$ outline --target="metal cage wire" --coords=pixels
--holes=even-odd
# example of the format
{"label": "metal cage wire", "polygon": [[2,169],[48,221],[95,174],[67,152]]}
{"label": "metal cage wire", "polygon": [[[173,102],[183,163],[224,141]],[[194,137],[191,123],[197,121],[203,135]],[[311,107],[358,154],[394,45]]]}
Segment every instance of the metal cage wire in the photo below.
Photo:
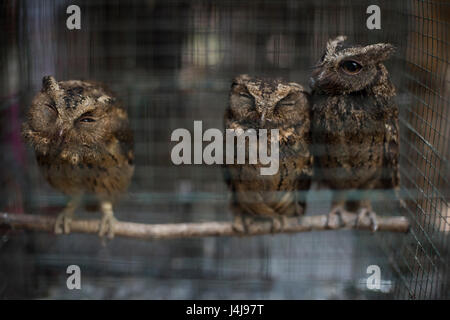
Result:
{"label": "metal cage wire", "polygon": [[[280,76],[306,85],[310,70],[330,37],[343,33],[359,43],[392,42],[397,48],[397,54],[387,65],[398,91],[397,99],[400,113],[400,145],[401,194],[408,206],[400,212],[392,201],[376,201],[375,210],[382,215],[404,214],[412,221],[411,231],[408,235],[378,234],[374,237],[358,232],[347,234],[333,233],[272,238],[266,237],[251,239],[244,245],[237,240],[206,239],[149,245],[121,242],[108,251],[95,247],[73,251],[73,246],[92,246],[92,239],[75,236],[59,242],[47,252],[45,247],[54,240],[51,236],[35,235],[26,237],[32,251],[10,231],[1,231],[9,238],[0,249],[0,260],[8,262],[2,265],[13,269],[14,262],[6,257],[18,246],[26,259],[31,254],[35,261],[30,268],[35,270],[34,289],[19,281],[27,295],[37,296],[54,281],[45,272],[72,260],[81,261],[93,275],[108,264],[105,278],[115,274],[126,278],[147,277],[169,297],[222,297],[217,290],[239,297],[312,298],[383,298],[420,299],[449,298],[450,289],[448,272],[450,224],[448,170],[450,126],[449,121],[450,78],[449,47],[450,2],[444,1],[408,0],[398,2],[378,1],[382,11],[382,29],[369,31],[366,27],[368,1],[180,1],[79,1],[83,13],[82,28],[78,33],[65,30],[65,9],[71,1],[7,1],[3,3],[1,23],[9,36],[2,39],[1,58],[3,62],[1,136],[2,164],[13,169],[0,174],[3,198],[0,203],[1,211],[53,213],[66,199],[45,184],[36,167],[31,153],[26,151],[18,136],[21,121],[32,96],[39,90],[42,74],[54,74],[57,79],[95,79],[107,83],[127,105],[136,140],[136,170],[129,196],[119,205],[119,219],[153,223],[227,219],[228,196],[220,168],[205,166],[173,167],[170,158],[170,133],[177,128],[192,128],[193,120],[203,120],[204,128],[223,128],[222,119],[231,78],[240,73]],[[383,266],[386,292],[355,292],[361,289],[362,267],[375,262]],[[325,213],[327,209],[321,203],[330,196],[325,192],[312,190],[309,197],[310,207],[307,214]],[[174,284],[189,281],[175,274],[181,272],[186,278],[199,280],[187,289]],[[233,280],[247,278],[260,281],[240,285],[233,285]],[[148,262],[143,255],[155,257],[155,262]],[[134,246],[132,251],[125,253],[127,246]],[[303,291],[299,294],[295,280]]]}

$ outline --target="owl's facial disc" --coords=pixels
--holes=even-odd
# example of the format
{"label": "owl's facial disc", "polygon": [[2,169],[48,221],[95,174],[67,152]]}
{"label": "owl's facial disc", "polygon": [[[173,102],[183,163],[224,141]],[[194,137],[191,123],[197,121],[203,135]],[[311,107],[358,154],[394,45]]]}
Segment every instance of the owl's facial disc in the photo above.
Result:
{"label": "owl's facial disc", "polygon": [[377,69],[376,64],[368,62],[353,52],[356,48],[351,48],[336,52],[334,60],[327,61],[327,59],[322,63],[314,68],[309,82],[311,89],[331,94],[335,94],[350,93],[360,91],[368,87],[376,79]]}

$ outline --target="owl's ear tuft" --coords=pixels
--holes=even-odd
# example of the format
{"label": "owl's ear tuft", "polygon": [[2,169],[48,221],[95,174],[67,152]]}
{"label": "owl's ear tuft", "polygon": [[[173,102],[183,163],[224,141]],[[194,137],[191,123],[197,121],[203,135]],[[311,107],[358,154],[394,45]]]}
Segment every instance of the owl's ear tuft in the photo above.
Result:
{"label": "owl's ear tuft", "polygon": [[244,83],[249,81],[252,78],[249,75],[245,74],[241,74],[233,79],[231,87],[235,87],[233,86],[244,84]]}
{"label": "owl's ear tuft", "polygon": [[103,95],[99,97],[98,96],[97,101],[102,103],[105,104],[113,102],[114,99],[111,97],[107,95]]}
{"label": "owl's ear tuft", "polygon": [[43,91],[50,92],[58,91],[60,88],[57,81],[56,81],[54,77],[50,76],[44,76],[42,80]]}
{"label": "owl's ear tuft", "polygon": [[290,86],[296,89],[297,89],[302,92],[305,92],[305,90],[302,85],[299,84],[294,82],[290,82],[288,83],[289,85]]}
{"label": "owl's ear tuft", "polygon": [[366,57],[366,58],[377,62],[381,62],[386,60],[390,58],[395,51],[395,47],[391,44],[387,43],[377,43],[379,44],[375,44],[369,45],[363,48],[364,54],[362,55]]}
{"label": "owl's ear tuft", "polygon": [[340,35],[333,39],[330,39],[327,44],[326,55],[329,56],[333,55],[336,51],[337,46],[341,43],[347,40],[347,36],[341,35]]}

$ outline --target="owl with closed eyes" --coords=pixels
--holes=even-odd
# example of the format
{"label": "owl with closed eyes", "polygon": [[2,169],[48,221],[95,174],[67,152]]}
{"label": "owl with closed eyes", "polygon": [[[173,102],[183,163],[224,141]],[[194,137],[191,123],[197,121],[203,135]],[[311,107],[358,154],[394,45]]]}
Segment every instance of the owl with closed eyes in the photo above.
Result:
{"label": "owl with closed eyes", "polygon": [[22,135],[34,150],[39,168],[50,185],[69,196],[70,200],[64,210],[58,215],[55,226],[55,233],[69,233],[71,223],[75,210],[81,203],[83,195],[92,195],[98,200],[100,209],[103,215],[99,227],[99,236],[114,237],[114,224],[116,220],[113,213],[113,205],[127,189],[134,171],[133,156],[133,135],[129,125],[127,113],[112,94],[99,83],[74,80],[57,82],[52,76],[45,76],[42,89],[34,98],[22,128]]}
{"label": "owl with closed eyes", "polygon": [[277,143],[279,147],[278,171],[269,175],[262,175],[260,170],[262,166],[260,159],[255,163],[251,164],[248,158],[249,139],[246,144],[246,163],[238,163],[235,157],[233,164],[225,164],[225,171],[226,181],[232,193],[232,209],[235,218],[234,226],[237,231],[246,232],[253,221],[263,219],[269,220],[275,230],[282,228],[286,221],[285,218],[303,215],[306,209],[305,194],[309,188],[311,179],[313,159],[309,150],[311,140],[310,133],[310,108],[308,100],[308,95],[301,85],[291,82],[286,82],[280,79],[268,79],[256,78],[245,75],[240,75],[233,80],[229,97],[229,105],[225,113],[225,128],[247,132],[252,129],[259,133],[261,129],[266,129],[269,136],[266,149],[270,150],[270,144],[275,137],[270,137],[272,128],[278,130]]}
{"label": "owl with closed eyes", "polygon": [[[399,187],[398,157],[399,153],[399,127],[398,110],[394,101],[395,89],[389,78],[389,74],[383,62],[393,54],[394,48],[391,44],[381,43],[364,46],[348,44],[344,35],[329,40],[324,54],[314,69],[310,81],[312,92],[312,131],[318,179],[335,191],[330,215],[342,213],[346,209],[358,212],[358,220],[367,215],[371,218],[373,229],[376,230],[376,216],[372,209],[369,190],[376,189],[392,190],[396,194]],[[359,195],[357,200],[349,201],[347,191],[356,190]]]}

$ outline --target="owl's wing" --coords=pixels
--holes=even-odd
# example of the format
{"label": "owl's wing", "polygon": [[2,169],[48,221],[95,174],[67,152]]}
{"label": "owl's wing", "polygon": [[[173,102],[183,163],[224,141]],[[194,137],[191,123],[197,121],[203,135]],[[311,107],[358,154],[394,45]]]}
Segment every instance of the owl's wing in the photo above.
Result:
{"label": "owl's wing", "polygon": [[116,119],[118,122],[115,127],[115,131],[114,135],[119,142],[120,148],[122,153],[126,158],[131,165],[134,161],[134,153],[133,151],[134,147],[134,143],[133,132],[129,125],[128,118],[124,118]]}
{"label": "owl's wing", "polygon": [[389,106],[390,111],[386,120],[385,127],[384,154],[384,171],[382,183],[384,188],[395,189],[399,189],[400,180],[399,169],[398,165],[399,149],[399,129],[398,110],[396,105]]}
{"label": "owl's wing", "polygon": [[[235,190],[235,189],[232,182],[232,173],[227,164],[226,163],[226,154],[224,151],[223,156],[222,169],[224,181],[228,188],[233,194],[234,196]],[[229,111],[228,109],[225,113],[224,122],[224,126],[225,130],[232,127],[232,122],[234,122],[230,120],[231,116]],[[223,137],[223,146],[226,146],[226,134],[224,134]]]}
{"label": "owl's wing", "polygon": [[119,140],[121,148],[130,163],[133,163],[134,159],[134,154],[133,150],[134,142],[132,130],[128,127],[121,131],[119,136],[120,136]]}

